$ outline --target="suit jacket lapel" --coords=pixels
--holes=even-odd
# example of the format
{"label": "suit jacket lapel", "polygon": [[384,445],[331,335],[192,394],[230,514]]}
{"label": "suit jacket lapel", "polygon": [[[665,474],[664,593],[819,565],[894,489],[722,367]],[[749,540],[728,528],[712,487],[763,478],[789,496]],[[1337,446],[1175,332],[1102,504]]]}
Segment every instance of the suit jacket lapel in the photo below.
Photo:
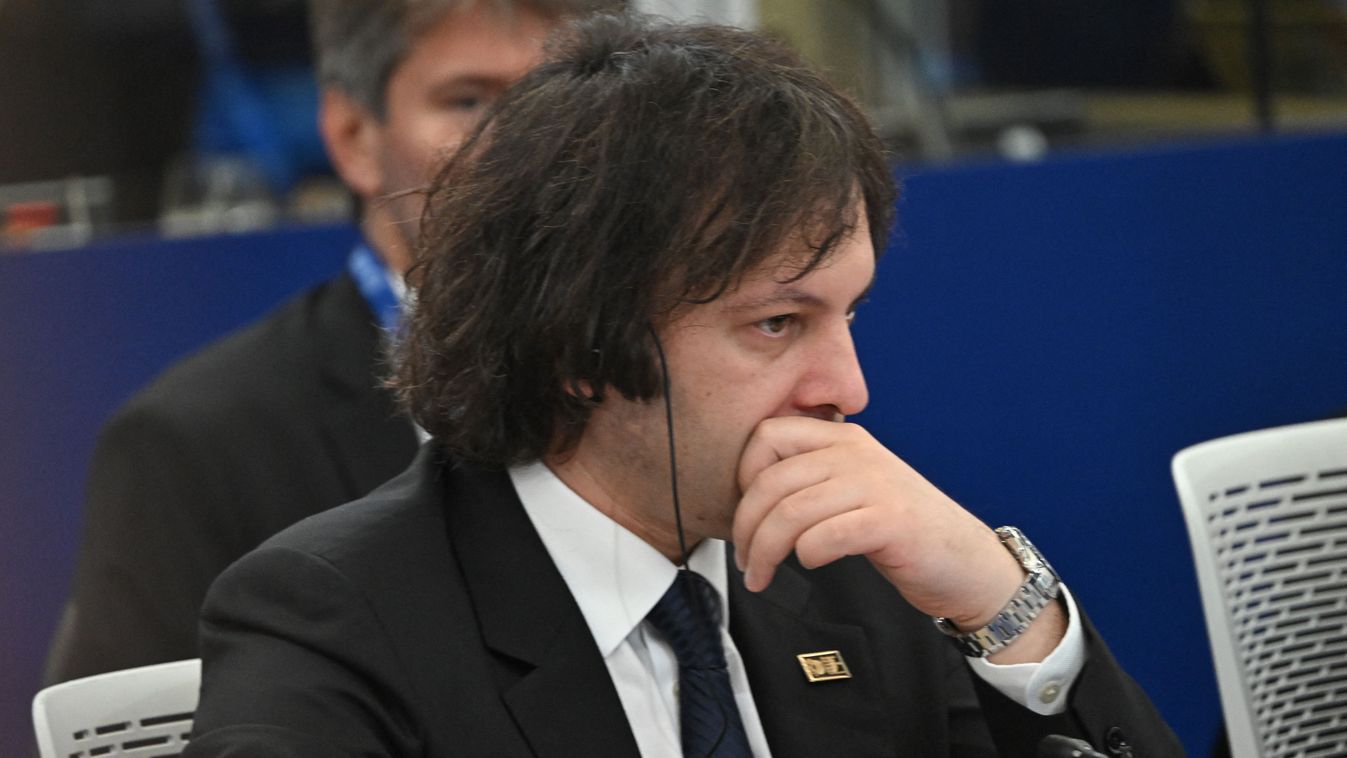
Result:
{"label": "suit jacket lapel", "polygon": [[[771,586],[760,594],[748,592],[731,560],[729,586],[731,634],[743,658],[759,715],[774,758],[784,758],[841,754],[849,756],[892,756],[896,753],[891,722],[881,709],[883,694],[877,675],[879,669],[864,630],[857,626],[824,622],[811,617],[809,606],[810,582],[790,565],[781,565]],[[839,651],[852,673],[849,679],[810,683],[796,655],[834,650]]]}
{"label": "suit jacket lapel", "polygon": [[638,756],[638,749],[612,681],[580,611],[523,510],[505,472],[484,472],[461,466],[452,471],[447,504],[450,534],[480,625],[483,641],[497,659],[497,677],[505,703],[535,754],[543,758],[570,756]]}
{"label": "suit jacket lapel", "polygon": [[[477,616],[483,641],[496,661],[496,677],[505,705],[535,755],[545,758],[640,755],[621,703],[580,611],[523,510],[506,475],[460,465],[447,472],[446,502],[448,529]],[[858,757],[895,755],[892,724],[880,705],[884,702],[875,656],[862,627],[821,621],[811,615],[809,580],[789,565],[781,566],[771,587],[759,595],[746,591],[731,558],[729,590],[731,631],[746,667],[755,700],[774,758],[843,754]],[[828,650],[839,650],[853,674],[850,679],[809,684],[796,655]]]}

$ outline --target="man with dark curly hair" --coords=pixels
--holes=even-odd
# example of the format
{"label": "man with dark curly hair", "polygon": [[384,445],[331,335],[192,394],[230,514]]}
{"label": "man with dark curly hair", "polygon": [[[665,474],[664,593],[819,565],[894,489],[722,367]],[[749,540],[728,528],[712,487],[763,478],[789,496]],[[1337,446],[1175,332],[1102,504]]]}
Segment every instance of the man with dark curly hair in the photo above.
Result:
{"label": "man with dark curly hair", "polygon": [[202,614],[205,676],[190,755],[1031,756],[1052,735],[1070,735],[1130,756],[1178,756],[1182,749],[1137,686],[1121,671],[1047,563],[1017,529],[990,529],[844,417],[861,411],[869,398],[849,329],[888,236],[895,192],[881,146],[857,108],[779,43],[739,30],[603,16],[573,24],[542,64],[506,94],[432,184],[413,278],[418,294],[394,381],[406,408],[433,437],[409,470],[363,500],[302,522],[232,566],[213,587]]}

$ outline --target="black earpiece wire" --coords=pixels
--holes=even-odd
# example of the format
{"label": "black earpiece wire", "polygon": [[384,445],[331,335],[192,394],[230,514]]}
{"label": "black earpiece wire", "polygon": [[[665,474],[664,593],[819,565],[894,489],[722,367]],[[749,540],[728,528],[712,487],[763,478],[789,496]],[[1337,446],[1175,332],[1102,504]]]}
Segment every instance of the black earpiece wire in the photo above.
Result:
{"label": "black earpiece wire", "polygon": [[681,561],[680,567],[684,570],[688,569],[688,553],[682,519],[678,484],[675,436],[673,419],[670,378],[666,359],[662,344],[653,326],[648,327],[657,352],[661,373],[663,398],[666,414],[666,423],[668,442],[671,490]]}
{"label": "black earpiece wire", "polygon": [[[653,326],[648,327],[657,352],[661,371],[662,389],[666,415],[666,423],[670,465],[670,480],[676,527],[678,535],[681,563],[680,570],[690,570],[688,564],[688,552],[681,514],[681,507],[679,498],[675,440],[671,394],[671,383],[666,359],[662,344]],[[728,729],[729,717],[725,711],[727,704],[720,702],[717,697],[717,705],[721,712],[721,730],[708,752],[708,756],[714,754],[725,737]],[[689,593],[689,606],[695,609],[701,606]],[[686,583],[685,588],[690,593],[691,585]],[[737,709],[737,702],[727,705]]]}

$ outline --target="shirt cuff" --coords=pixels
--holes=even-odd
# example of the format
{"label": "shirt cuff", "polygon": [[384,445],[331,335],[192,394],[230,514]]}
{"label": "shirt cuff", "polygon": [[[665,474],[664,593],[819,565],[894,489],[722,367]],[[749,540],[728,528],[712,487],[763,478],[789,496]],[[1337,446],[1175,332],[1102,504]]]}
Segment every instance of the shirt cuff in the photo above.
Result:
{"label": "shirt cuff", "polygon": [[1072,596],[1063,583],[1061,593],[1068,617],[1066,632],[1056,648],[1042,662],[1000,665],[989,662],[986,658],[967,658],[972,670],[987,683],[1012,700],[1040,715],[1058,715],[1066,711],[1070,689],[1079,675],[1085,663],[1086,651],[1078,612]]}

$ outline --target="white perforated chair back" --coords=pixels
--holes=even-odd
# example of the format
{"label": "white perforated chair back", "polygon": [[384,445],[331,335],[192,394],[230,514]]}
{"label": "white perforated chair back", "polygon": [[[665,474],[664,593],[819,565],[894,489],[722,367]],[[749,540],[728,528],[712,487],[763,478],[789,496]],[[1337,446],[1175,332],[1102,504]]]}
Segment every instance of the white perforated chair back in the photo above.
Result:
{"label": "white perforated chair back", "polygon": [[1347,755],[1347,419],[1269,429],[1210,441],[1183,450],[1174,457],[1173,471],[1192,545],[1229,738],[1235,758]]}
{"label": "white perforated chair back", "polygon": [[187,743],[198,699],[201,667],[199,658],[113,672],[54,685],[39,692],[33,701],[33,718],[41,758],[99,758],[103,756],[135,756],[139,758],[154,758],[179,755]]}

